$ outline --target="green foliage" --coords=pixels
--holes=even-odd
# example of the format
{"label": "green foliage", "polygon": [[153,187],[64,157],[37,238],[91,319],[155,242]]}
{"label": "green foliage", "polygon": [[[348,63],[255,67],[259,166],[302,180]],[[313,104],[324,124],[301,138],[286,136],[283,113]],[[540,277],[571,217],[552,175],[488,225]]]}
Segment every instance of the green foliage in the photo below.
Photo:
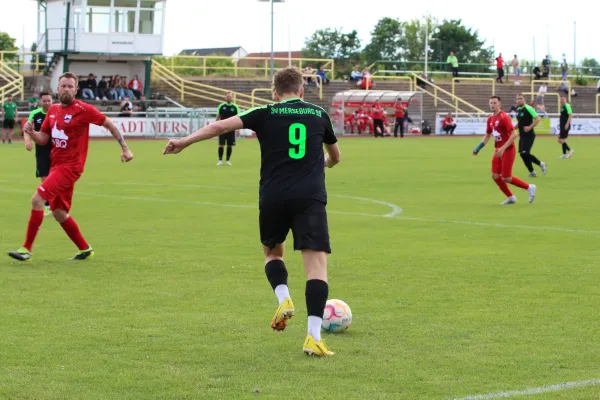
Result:
{"label": "green foliage", "polygon": [[[476,68],[470,68],[470,72],[484,72],[489,69],[486,65],[493,57],[493,52],[491,48],[485,46],[485,41],[479,38],[478,32],[464,26],[461,20],[444,20],[435,30],[432,35],[430,55],[432,61],[445,62],[450,52],[453,51],[457,57],[460,64],[484,64]],[[508,55],[506,55],[507,62],[509,60]]]}
{"label": "green foliage", "polygon": [[587,86],[588,82],[588,79],[584,78],[578,73],[578,74],[575,79],[575,84],[579,86]]}
{"label": "green foliage", "polygon": [[[0,32],[0,51],[15,51],[19,49],[16,45],[16,39],[11,37],[8,33],[4,32]],[[6,54],[5,53],[4,58],[10,60],[16,58],[16,54]]]}
{"label": "green foliage", "polygon": [[594,58],[585,58],[582,63],[582,70],[583,74],[588,74],[598,76],[600,76],[600,63]]}
{"label": "green foliage", "polygon": [[385,17],[377,22],[377,24],[372,32],[371,42],[365,47],[364,52],[367,63],[371,63],[380,60],[401,60],[403,54],[406,46],[406,39],[404,35],[404,30],[403,23],[396,19]]}
{"label": "green foliage", "polygon": [[348,75],[354,65],[364,62],[364,59],[359,52],[361,45],[356,29],[346,34],[339,29],[326,28],[315,31],[311,37],[306,39],[305,46],[302,50],[303,57],[310,58],[334,59],[336,63],[336,75],[334,79],[344,78]]}

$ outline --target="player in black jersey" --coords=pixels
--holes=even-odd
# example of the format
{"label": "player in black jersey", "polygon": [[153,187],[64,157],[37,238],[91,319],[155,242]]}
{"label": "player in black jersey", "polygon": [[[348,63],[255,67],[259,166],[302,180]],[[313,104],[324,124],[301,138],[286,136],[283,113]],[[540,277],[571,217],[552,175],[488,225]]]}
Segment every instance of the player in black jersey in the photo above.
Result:
{"label": "player in black jersey", "polygon": [[[42,183],[49,173],[51,160],[52,141],[48,141],[46,145],[41,145],[35,144],[36,166],[36,177],[40,178]],[[27,124],[32,124],[34,131],[39,132],[49,109],[52,104],[52,98],[51,94],[47,92],[40,93],[40,107],[30,112]],[[30,135],[24,132],[24,138],[26,149],[30,152],[33,148],[33,143]],[[46,200],[45,209],[45,214],[47,217],[51,213],[49,204]]]}
{"label": "player in black jersey", "polygon": [[517,111],[517,115],[519,135],[519,153],[525,165],[529,172],[529,177],[536,177],[537,175],[532,164],[539,165],[544,175],[547,175],[547,167],[546,163],[541,161],[534,155],[531,152],[535,139],[535,133],[534,128],[539,123],[540,118],[534,109],[526,103],[524,95],[520,93],[516,95]]}
{"label": "player in black jersey", "polygon": [[560,100],[561,106],[560,118],[559,127],[559,134],[558,143],[561,144],[563,154],[559,157],[563,159],[567,158],[571,158],[574,152],[567,144],[567,140],[571,126],[572,116],[572,110],[571,106],[567,101],[566,96],[561,96]]}
{"label": "player in black jersey", "polygon": [[[227,144],[226,165],[232,166],[230,160],[232,154],[232,150],[236,143],[236,132],[233,131],[219,136],[218,156],[219,160],[217,164],[218,166],[222,165],[222,161],[225,143]],[[216,121],[223,120],[239,114],[239,109],[237,105],[232,102],[232,92],[227,92],[225,97],[226,102],[220,104],[217,109],[217,114]]]}
{"label": "player in black jersey", "polygon": [[[280,70],[275,76],[274,90],[277,103],[247,111],[239,115],[207,126],[185,138],[169,140],[162,154],[176,154],[195,142],[206,140],[221,134],[244,128],[255,131],[260,144],[261,154],[261,175],[259,197],[259,220],[261,240],[265,256],[265,273],[279,301],[279,306],[271,323],[272,329],[285,330],[288,320],[295,314],[287,284],[288,273],[283,259],[285,239],[291,228],[294,240],[294,250],[301,250],[307,278],[305,294],[308,314],[308,333],[303,348],[305,353],[320,356],[334,355],[324,344],[320,337],[321,323],[328,294],[327,271],[327,256],[331,252],[330,247],[326,208],[327,198],[324,167],[330,168],[339,163],[341,156],[329,115],[320,107],[303,101],[303,76],[299,69],[292,67]],[[327,153],[323,153],[323,145]]]}

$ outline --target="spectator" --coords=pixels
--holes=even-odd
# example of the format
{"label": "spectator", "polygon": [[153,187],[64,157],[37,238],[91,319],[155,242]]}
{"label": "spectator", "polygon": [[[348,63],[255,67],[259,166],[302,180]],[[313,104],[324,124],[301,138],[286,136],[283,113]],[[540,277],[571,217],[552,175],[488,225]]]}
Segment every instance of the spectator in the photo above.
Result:
{"label": "spectator", "polygon": [[568,95],[569,91],[569,84],[568,80],[566,76],[563,76],[563,78],[559,88],[559,90],[567,95]]}
{"label": "spectator", "polygon": [[372,79],[371,81],[370,74],[368,68],[364,68],[363,71],[361,80],[356,84],[362,89],[369,89],[373,88],[374,85]]}
{"label": "spectator", "polygon": [[456,123],[453,118],[452,113],[448,113],[443,121],[442,125],[442,129],[444,130],[446,135],[449,135],[447,134],[453,135],[456,128]]}
{"label": "spectator", "polygon": [[514,84],[516,85],[520,85],[520,80],[521,70],[519,61],[517,55],[515,54],[513,59],[511,61],[511,67],[513,68],[513,72],[515,76],[515,80]]}
{"label": "spectator", "polygon": [[138,75],[134,75],[133,79],[129,81],[128,87],[133,93],[135,97],[132,98],[136,99],[140,99],[142,90],[142,82],[138,79]]}
{"label": "spectator", "polygon": [[540,111],[545,113],[545,106],[544,99],[545,95],[547,92],[547,86],[544,84],[542,84],[539,89],[537,94],[535,98],[535,103],[536,109],[540,110]]}
{"label": "spectator", "polygon": [[144,117],[146,116],[146,112],[149,106],[145,96],[141,94],[140,99],[140,100],[136,106],[135,109],[139,114],[140,112],[140,116]]}
{"label": "spectator", "polygon": [[496,82],[503,83],[502,79],[504,75],[504,61],[502,57],[502,53],[499,53],[499,56],[495,59],[496,63],[497,73],[498,75],[496,79]]}
{"label": "spectator", "polygon": [[312,67],[312,64],[308,64],[308,65],[303,71],[303,75],[305,75],[305,84],[310,85],[308,84],[312,84],[313,80],[314,79],[310,76],[314,75],[314,71]]}
{"label": "spectator", "polygon": [[514,117],[517,114],[518,110],[518,105],[515,101],[515,104],[512,105],[509,111],[509,114]]}
{"label": "spectator", "polygon": [[28,101],[30,110],[31,112],[39,107],[39,94],[36,88],[33,93],[31,99],[30,97]]}
{"label": "spectator", "polygon": [[119,116],[122,117],[129,117],[132,115],[133,111],[133,106],[128,97],[126,97],[121,101],[120,105],[121,107]]}
{"label": "spectator", "polygon": [[359,67],[357,66],[356,65],[351,73],[350,78],[351,81],[360,81],[362,78],[362,74],[359,70]]}
{"label": "spectator", "polygon": [[104,76],[100,82],[98,86],[98,95],[102,100],[106,101],[110,100],[115,101],[117,100],[117,95],[114,89],[110,87],[110,76]]}
{"label": "spectator", "polygon": [[599,92],[600,94],[600,78],[597,83],[597,92]]}
{"label": "spectator", "polygon": [[128,88],[126,77],[122,76],[121,79],[121,86],[123,87],[125,94],[125,96],[130,98],[131,99],[135,99],[135,96],[132,90]]}
{"label": "spectator", "polygon": [[[318,71],[316,75],[320,77],[321,77],[321,82],[324,84],[329,84],[329,80],[327,79],[326,74],[324,70],[324,66],[320,66]],[[317,80],[317,84],[318,86],[318,82]]]}
{"label": "spectator", "polygon": [[418,77],[417,81],[417,85],[422,88],[425,88],[426,86],[426,82],[434,83],[433,79],[427,77],[427,76],[424,72]]}
{"label": "spectator", "polygon": [[551,60],[549,55],[546,55],[542,62],[543,78],[548,78],[550,75]]}
{"label": "spectator", "polygon": [[[97,90],[98,84],[97,86],[96,76],[92,73],[90,73],[87,80],[87,87],[92,94],[91,100],[92,99],[101,100],[98,96]],[[84,96],[85,98],[85,94],[84,92]],[[89,96],[89,91],[88,94]]]}
{"label": "spectator", "polygon": [[568,78],[568,65],[566,59],[567,58],[563,58],[563,61],[561,65],[561,71],[563,80]]}
{"label": "spectator", "polygon": [[121,82],[120,75],[114,75],[112,79],[111,84],[111,88],[113,88],[116,94],[118,100],[123,100],[125,97],[125,91],[123,87]]}
{"label": "spectator", "polygon": [[447,58],[447,63],[451,69],[453,77],[453,78],[457,78],[458,76],[458,70],[459,66],[457,58],[452,51],[449,55]]}
{"label": "spectator", "polygon": [[535,66],[532,71],[535,77],[535,80],[541,80],[542,78],[541,70],[540,67],[536,66]]}

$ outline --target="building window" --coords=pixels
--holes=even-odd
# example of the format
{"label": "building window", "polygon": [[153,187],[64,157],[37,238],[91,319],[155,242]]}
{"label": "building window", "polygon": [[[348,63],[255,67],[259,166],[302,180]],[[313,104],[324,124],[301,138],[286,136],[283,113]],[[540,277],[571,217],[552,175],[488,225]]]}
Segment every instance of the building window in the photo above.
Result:
{"label": "building window", "polygon": [[139,33],[144,34],[160,35],[162,33],[163,1],[147,0],[141,0],[140,21]]}
{"label": "building window", "polygon": [[85,25],[85,32],[94,33],[109,33],[110,27],[110,7],[99,7],[93,6],[91,7],[87,7],[85,17],[86,22]]}
{"label": "building window", "polygon": [[135,17],[136,9],[115,9],[114,20],[114,32],[119,33],[135,33]]}

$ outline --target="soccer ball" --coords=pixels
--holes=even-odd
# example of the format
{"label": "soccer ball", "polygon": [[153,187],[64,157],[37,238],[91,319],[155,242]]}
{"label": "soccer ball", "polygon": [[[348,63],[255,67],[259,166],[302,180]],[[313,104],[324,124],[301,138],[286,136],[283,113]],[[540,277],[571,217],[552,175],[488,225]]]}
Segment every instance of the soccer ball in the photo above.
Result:
{"label": "soccer ball", "polygon": [[332,299],[327,301],[323,316],[322,329],[327,332],[336,333],[342,332],[348,329],[352,321],[352,313],[350,307],[343,301],[336,299]]}

